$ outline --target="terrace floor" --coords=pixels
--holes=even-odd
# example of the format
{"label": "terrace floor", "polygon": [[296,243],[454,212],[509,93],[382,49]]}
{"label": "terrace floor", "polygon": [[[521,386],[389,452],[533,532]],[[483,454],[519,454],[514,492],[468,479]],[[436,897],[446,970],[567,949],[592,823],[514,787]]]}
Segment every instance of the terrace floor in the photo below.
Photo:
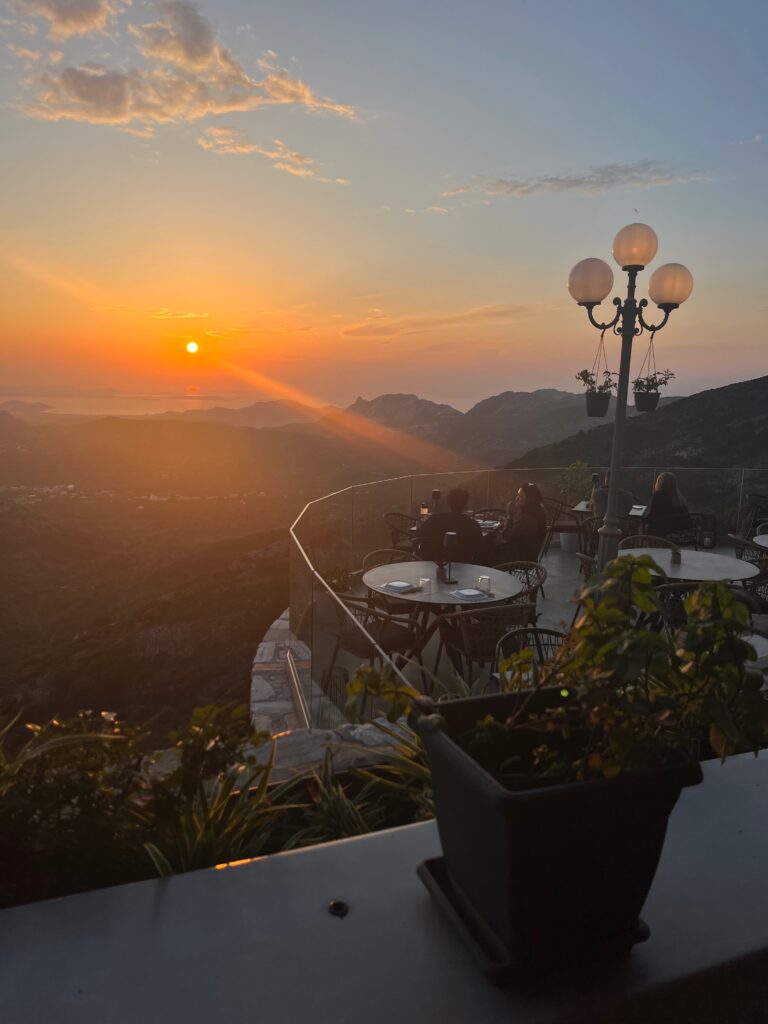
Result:
{"label": "terrace floor", "polygon": [[[381,737],[368,732],[367,728],[345,725],[342,713],[310,680],[312,651],[291,636],[288,609],[272,625],[259,646],[253,664],[251,682],[251,713],[255,727],[279,736],[278,763],[288,769],[320,761],[328,745],[345,751],[344,758],[365,760]],[[544,587],[545,597],[539,599],[539,626],[568,631],[575,609],[574,597],[580,586],[579,565],[576,556],[553,546],[542,562],[549,573]],[[305,720],[300,713],[288,661],[289,649],[302,688],[310,699],[314,729],[303,729]],[[343,696],[344,683],[355,671],[361,659],[340,653],[337,662],[340,680],[337,687]],[[763,664],[768,664],[768,639],[758,636],[753,641]],[[432,668],[437,652],[437,639],[433,638],[425,653],[425,663]],[[329,657],[321,638],[316,638],[315,657],[323,664]],[[762,630],[768,629],[768,616],[756,617],[755,628]],[[415,666],[406,668],[406,673],[418,687],[419,675]],[[442,678],[451,669],[447,659],[443,657],[438,674]],[[723,545],[714,550],[732,556],[731,546]]]}

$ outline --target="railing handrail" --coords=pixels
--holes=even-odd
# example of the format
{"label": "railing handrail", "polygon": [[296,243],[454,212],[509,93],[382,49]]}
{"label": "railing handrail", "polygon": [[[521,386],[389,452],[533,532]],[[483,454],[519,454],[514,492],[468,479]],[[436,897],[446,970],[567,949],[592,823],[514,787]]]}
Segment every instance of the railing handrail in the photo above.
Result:
{"label": "railing handrail", "polygon": [[[325,494],[306,503],[292,524],[289,531],[295,540],[310,567],[312,566],[294,531],[305,514],[311,506],[362,487],[418,479],[424,477],[455,476],[464,474],[514,472],[518,473],[564,471],[572,467],[560,465],[520,467],[480,467],[473,469],[452,470],[424,473],[414,473],[351,484],[336,491]],[[768,467],[744,467],[740,466],[722,467],[700,466],[678,466],[669,468],[678,471],[693,470],[715,472],[768,472]],[[656,474],[657,466],[623,466],[622,471],[635,472],[648,470]],[[586,471],[608,469],[607,465],[586,465]]]}

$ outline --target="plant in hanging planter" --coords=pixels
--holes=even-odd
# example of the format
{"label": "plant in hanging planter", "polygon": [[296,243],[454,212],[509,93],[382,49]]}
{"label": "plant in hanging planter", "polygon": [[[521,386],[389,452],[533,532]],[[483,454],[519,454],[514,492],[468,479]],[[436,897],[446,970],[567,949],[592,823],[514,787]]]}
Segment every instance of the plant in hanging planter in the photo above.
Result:
{"label": "plant in hanging planter", "polygon": [[658,405],[660,397],[660,388],[667,385],[676,375],[671,371],[668,369],[660,371],[655,371],[644,376],[637,376],[633,382],[633,390],[636,409],[640,412],[647,412],[654,411]]}
{"label": "plant in hanging planter", "polygon": [[639,917],[658,865],[669,816],[683,787],[702,781],[699,759],[702,749],[721,755],[760,748],[768,735],[768,698],[762,692],[762,676],[747,667],[756,653],[739,635],[750,622],[747,607],[723,584],[707,584],[686,600],[687,623],[673,636],[642,627],[660,613],[648,558],[625,557],[610,563],[602,580],[582,594],[584,610],[571,635],[552,661],[539,668],[529,650],[500,665],[501,694],[434,704],[422,699],[410,719],[424,742],[432,772],[434,804],[444,859],[423,864],[419,873],[432,892],[450,906],[496,966],[496,973],[521,967],[551,969],[568,962],[622,952],[649,934]]}
{"label": "plant in hanging planter", "polygon": [[585,389],[587,417],[604,417],[608,411],[611,394],[616,388],[615,375],[606,370],[602,371],[602,380],[598,382],[598,376],[596,372],[584,369],[575,375],[577,380],[581,381]]}

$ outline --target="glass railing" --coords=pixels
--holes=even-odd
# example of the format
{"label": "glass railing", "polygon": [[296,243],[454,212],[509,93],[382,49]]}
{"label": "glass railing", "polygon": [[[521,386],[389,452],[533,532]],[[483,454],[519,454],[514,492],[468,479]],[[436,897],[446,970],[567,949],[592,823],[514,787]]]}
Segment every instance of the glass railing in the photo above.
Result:
{"label": "glass railing", "polygon": [[[293,639],[291,655],[310,721],[315,726],[333,726],[342,721],[347,684],[362,662],[386,666],[398,681],[418,683],[418,667],[390,659],[345,604],[344,595],[361,594],[360,569],[366,553],[393,545],[384,514],[396,511],[418,517],[421,502],[431,503],[433,492],[440,491],[443,509],[448,491],[459,486],[470,493],[470,508],[504,508],[524,482],[537,483],[543,494],[574,504],[589,494],[591,473],[604,475],[606,467],[549,467],[545,468],[466,471],[406,476],[352,486],[307,504],[291,528],[290,563],[290,620]],[[768,507],[768,470],[671,467],[690,510],[714,516],[717,526],[716,543],[728,544],[727,533],[748,530],[754,495],[765,496]],[[640,504],[649,504],[655,479],[665,467],[629,467],[622,469],[618,484]]]}

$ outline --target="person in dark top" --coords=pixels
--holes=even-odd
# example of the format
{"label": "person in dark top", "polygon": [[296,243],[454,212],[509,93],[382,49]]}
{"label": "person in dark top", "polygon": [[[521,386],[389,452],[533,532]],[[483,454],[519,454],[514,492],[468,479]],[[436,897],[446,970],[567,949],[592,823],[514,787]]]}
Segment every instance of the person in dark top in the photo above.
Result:
{"label": "person in dark top", "polygon": [[648,514],[648,531],[651,535],[665,537],[672,540],[679,539],[683,543],[687,541],[687,535],[693,532],[693,522],[689,514],[686,502],[679,490],[674,473],[662,472],[657,476]]}
{"label": "person in dark top", "polygon": [[492,564],[498,564],[509,561],[537,561],[547,529],[546,517],[542,504],[542,496],[538,486],[527,482],[520,487],[514,501],[507,506],[508,521],[498,535],[498,542],[494,547]]}
{"label": "person in dark top", "polygon": [[[470,516],[465,515],[469,500],[469,494],[465,489],[457,488],[447,493],[446,500],[449,511],[433,513],[419,528],[414,542],[416,553],[424,560],[476,563],[481,556],[483,547],[483,534],[480,525]],[[448,531],[457,534],[455,543],[450,552],[446,552],[443,545],[443,538]]]}
{"label": "person in dark top", "polygon": [[[601,519],[605,517],[607,509],[608,491],[610,476],[610,471],[606,471],[603,486],[594,487],[591,494],[590,503],[593,515]],[[619,489],[617,497],[617,515],[622,516],[627,516],[634,504],[634,496],[627,490]]]}

